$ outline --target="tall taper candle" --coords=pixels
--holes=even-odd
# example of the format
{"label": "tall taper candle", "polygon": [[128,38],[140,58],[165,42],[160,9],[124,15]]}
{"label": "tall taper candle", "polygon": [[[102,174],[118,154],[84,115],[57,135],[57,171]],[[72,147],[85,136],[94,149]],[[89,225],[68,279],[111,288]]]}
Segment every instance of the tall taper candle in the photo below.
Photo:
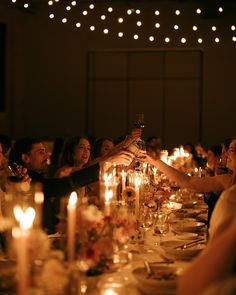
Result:
{"label": "tall taper candle", "polygon": [[72,192],[70,196],[68,205],[67,206],[67,215],[68,213],[67,220],[67,244],[68,262],[69,264],[73,263],[75,254],[75,239],[76,219],[76,210],[77,200],[77,196],[76,192]]}

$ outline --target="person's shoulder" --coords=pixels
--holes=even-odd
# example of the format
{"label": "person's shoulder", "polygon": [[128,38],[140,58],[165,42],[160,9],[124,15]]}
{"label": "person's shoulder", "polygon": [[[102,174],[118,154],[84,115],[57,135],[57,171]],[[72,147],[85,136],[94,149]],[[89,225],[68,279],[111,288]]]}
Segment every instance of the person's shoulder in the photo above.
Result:
{"label": "person's shoulder", "polygon": [[226,199],[231,202],[236,203],[236,184],[233,185],[224,191],[223,192],[221,196],[222,201],[224,198],[226,201]]}

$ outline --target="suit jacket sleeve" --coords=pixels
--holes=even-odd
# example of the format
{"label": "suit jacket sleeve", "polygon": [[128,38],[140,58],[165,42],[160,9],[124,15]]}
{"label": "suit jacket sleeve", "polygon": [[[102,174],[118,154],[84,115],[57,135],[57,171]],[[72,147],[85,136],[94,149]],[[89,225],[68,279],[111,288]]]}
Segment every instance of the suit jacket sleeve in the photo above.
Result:
{"label": "suit jacket sleeve", "polygon": [[90,166],[81,170],[71,173],[72,174],[68,177],[58,178],[52,179],[54,178],[44,179],[42,181],[45,198],[56,197],[60,197],[64,196],[81,187],[93,182],[98,181],[99,177],[99,164],[95,164],[95,165]]}

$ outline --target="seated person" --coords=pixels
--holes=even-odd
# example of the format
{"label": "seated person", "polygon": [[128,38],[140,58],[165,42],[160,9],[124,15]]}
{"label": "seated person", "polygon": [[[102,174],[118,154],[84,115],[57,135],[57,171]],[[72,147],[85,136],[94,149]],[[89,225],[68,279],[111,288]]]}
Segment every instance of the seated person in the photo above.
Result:
{"label": "seated person", "polygon": [[[181,187],[190,189],[190,190],[199,192],[203,192],[222,191],[232,186],[235,182],[236,166],[235,168],[236,159],[227,160],[227,166],[230,172],[229,173],[212,176],[203,177],[203,178],[188,175],[172,167],[160,160],[154,158],[147,154],[146,155],[146,161],[155,166],[161,171],[170,179],[178,183]],[[232,151],[236,146],[236,137],[232,138],[230,145]]]}
{"label": "seated person", "polygon": [[28,169],[28,173],[33,182],[38,182],[42,184],[45,198],[44,202],[43,225],[45,229],[46,227],[49,231],[53,230],[54,222],[52,222],[52,206],[50,198],[65,196],[75,190],[83,186],[96,181],[99,179],[99,161],[111,161],[120,164],[129,165],[134,156],[130,152],[119,149],[110,155],[99,159],[96,164],[72,173],[68,176],[61,178],[45,178],[44,173],[47,168],[48,153],[47,153],[43,144],[39,139],[29,138],[23,138],[17,141],[16,141],[11,150],[9,157],[9,164],[17,163]]}
{"label": "seated person", "polygon": [[102,157],[108,154],[114,147],[114,142],[111,138],[107,137],[103,137],[96,140],[93,146],[92,153],[93,158]]}
{"label": "seated person", "polygon": [[218,294],[227,295],[231,295],[236,294],[236,276],[235,272],[236,268],[236,251],[235,253],[236,245],[236,219],[235,216],[222,224],[221,228],[218,229],[214,236],[214,238],[209,241],[206,247],[187,268],[180,277],[178,281],[178,294],[181,295],[220,295]]}

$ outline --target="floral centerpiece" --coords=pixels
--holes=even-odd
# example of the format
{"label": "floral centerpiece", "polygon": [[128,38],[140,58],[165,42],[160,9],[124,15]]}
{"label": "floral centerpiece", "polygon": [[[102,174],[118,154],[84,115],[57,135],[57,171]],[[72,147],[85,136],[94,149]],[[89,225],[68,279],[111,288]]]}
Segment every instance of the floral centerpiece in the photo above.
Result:
{"label": "floral centerpiece", "polygon": [[119,245],[125,245],[135,230],[135,221],[129,217],[125,210],[117,208],[117,211],[109,216],[105,216],[97,207],[93,205],[88,206],[82,206],[78,208],[77,213],[76,242],[76,257],[81,265],[82,262],[87,275],[98,275],[102,273],[110,271],[113,265],[113,255]]}

